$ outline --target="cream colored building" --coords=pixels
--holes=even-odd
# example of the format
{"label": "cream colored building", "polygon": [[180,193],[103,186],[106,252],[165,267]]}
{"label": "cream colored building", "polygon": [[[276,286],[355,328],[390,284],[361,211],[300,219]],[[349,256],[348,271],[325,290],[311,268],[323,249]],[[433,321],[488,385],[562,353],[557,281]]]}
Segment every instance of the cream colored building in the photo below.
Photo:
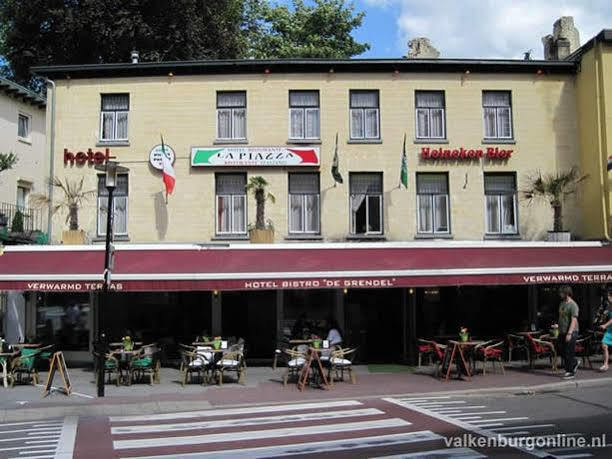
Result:
{"label": "cream colored building", "polygon": [[[575,63],[555,61],[396,60],[325,61],[315,60],[113,64],[100,66],[75,66],[35,69],[57,81],[55,168],[58,177],[85,178],[86,188],[96,190],[98,176],[92,164],[79,165],[64,161],[64,152],[110,151],[110,155],[130,169],[127,189],[128,199],[120,199],[118,237],[133,242],[203,242],[222,239],[247,239],[242,213],[229,215],[226,226],[234,223],[237,234],[224,234],[219,227],[219,200],[215,199],[216,175],[229,172],[264,176],[277,200],[266,207],[266,217],[274,223],[276,241],[304,239],[339,241],[350,239],[378,239],[408,241],[420,238],[452,238],[458,240],[480,240],[494,238],[544,239],[553,222],[548,203],[529,205],[518,196],[529,173],[552,172],[578,165]],[[190,160],[192,147],[221,148],[281,147],[286,148],[310,146],[320,149],[320,166],[218,167],[192,167]],[[296,172],[319,173],[320,227],[309,209],[296,208],[311,225],[295,224],[295,228],[313,232],[302,234],[290,230],[289,175]],[[175,153],[176,189],[165,203],[161,172],[149,164],[149,153],[160,141],[160,134]],[[421,158],[422,149],[483,149],[484,158],[439,160]],[[92,242],[100,238],[98,203],[94,198],[80,211],[80,224]],[[309,139],[291,139],[290,95],[294,91],[315,91],[295,95],[296,103],[315,104],[315,112],[294,113],[294,136],[305,130]],[[571,201],[565,210],[565,224],[577,239],[585,235],[579,208]],[[485,203],[485,178],[493,174],[507,174],[499,183],[515,197],[495,196]],[[404,135],[406,139],[408,189],[399,186]],[[339,169],[345,183],[335,185],[331,172],[337,133]],[[486,154],[488,148],[511,151],[510,157],[489,159]],[[56,216],[52,237],[59,242],[65,216]],[[254,223],[255,201],[248,197],[246,222]],[[382,180],[369,175],[359,189],[357,173],[380,173]],[[351,193],[358,212],[356,226],[351,228]],[[365,186],[375,195],[361,210]],[[421,190],[417,194],[417,173],[443,174],[435,177],[420,176]],[[444,197],[416,196],[424,190]],[[300,127],[302,116],[314,124]],[[241,207],[242,197],[230,202]],[[230,116],[235,126],[227,124]]]}

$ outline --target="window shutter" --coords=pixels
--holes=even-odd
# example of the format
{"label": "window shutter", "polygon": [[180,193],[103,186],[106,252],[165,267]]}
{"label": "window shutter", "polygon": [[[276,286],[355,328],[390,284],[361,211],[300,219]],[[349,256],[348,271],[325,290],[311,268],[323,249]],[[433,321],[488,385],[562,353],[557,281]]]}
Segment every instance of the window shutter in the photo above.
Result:
{"label": "window shutter", "polygon": [[318,91],[290,91],[289,95],[289,99],[290,107],[319,107],[319,95]]}
{"label": "window shutter", "polygon": [[378,194],[382,193],[382,177],[380,174],[364,173],[355,173],[350,175],[350,192],[355,195],[364,194]]}
{"label": "window shutter", "polygon": [[485,174],[484,180],[485,186],[485,193],[490,194],[505,194],[514,193],[516,190],[515,178],[514,175],[508,174]]}
{"label": "window shutter", "polygon": [[246,176],[243,174],[218,174],[216,177],[216,194],[221,195],[241,195],[246,194],[245,188],[246,184]]}
{"label": "window shutter", "polygon": [[129,94],[102,94],[102,111],[129,111]]}
{"label": "window shutter", "polygon": [[350,93],[350,104],[351,108],[379,108],[379,96],[378,91],[354,91]]}
{"label": "window shutter", "polygon": [[241,108],[246,107],[246,93],[242,91],[236,92],[217,92],[217,108]]}
{"label": "window shutter", "polygon": [[443,92],[437,91],[416,91],[416,108],[444,108],[444,99]]}
{"label": "window shutter", "polygon": [[448,187],[447,176],[444,174],[417,174],[417,194],[448,194]]}
{"label": "window shutter", "polygon": [[319,179],[318,174],[314,173],[295,173],[289,175],[289,194],[319,194]]}
{"label": "window shutter", "polygon": [[507,91],[483,91],[483,107],[510,107],[510,93]]}

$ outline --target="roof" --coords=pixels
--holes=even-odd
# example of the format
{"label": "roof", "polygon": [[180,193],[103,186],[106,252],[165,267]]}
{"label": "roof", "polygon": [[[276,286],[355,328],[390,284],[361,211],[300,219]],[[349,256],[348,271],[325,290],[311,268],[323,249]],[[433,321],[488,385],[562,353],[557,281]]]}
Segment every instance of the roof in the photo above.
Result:
{"label": "roof", "polygon": [[576,63],[571,61],[517,60],[491,59],[378,59],[300,59],[272,59],[258,60],[254,59],[212,60],[96,64],[41,66],[30,68],[34,74],[55,79],[116,77],[155,76],[176,75],[216,74],[281,73],[322,73],[334,72],[343,73],[352,72],[356,73],[411,72],[442,72],[463,73],[467,71],[478,73],[535,73],[539,70],[545,73],[556,74],[571,74],[576,72]]}
{"label": "roof", "polygon": [[612,43],[612,29],[604,29],[580,47],[571,54],[565,59],[575,61],[579,61],[582,55],[593,47],[596,42]]}
{"label": "roof", "polygon": [[0,88],[3,92],[17,100],[21,100],[24,102],[43,109],[46,105],[46,99],[35,92],[1,76],[0,78]]}

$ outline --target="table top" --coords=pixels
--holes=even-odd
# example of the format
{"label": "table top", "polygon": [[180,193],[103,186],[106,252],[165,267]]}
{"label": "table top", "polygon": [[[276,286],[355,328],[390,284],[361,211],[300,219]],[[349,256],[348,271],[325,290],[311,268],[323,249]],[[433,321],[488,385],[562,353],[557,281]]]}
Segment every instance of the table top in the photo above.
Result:
{"label": "table top", "polygon": [[[122,342],[114,342],[112,343],[108,343],[109,346],[114,347],[123,347],[124,343]],[[142,346],[144,342],[140,342],[136,341],[131,343],[135,346]]]}
{"label": "table top", "polygon": [[11,353],[0,353],[0,357],[10,357],[15,356],[19,354],[19,352],[13,352]]}
{"label": "table top", "polygon": [[313,339],[303,340],[295,339],[291,339],[293,340],[289,340],[289,344],[310,344],[314,341]]}
{"label": "table top", "polygon": [[520,335],[525,335],[541,334],[542,332],[541,330],[537,330],[535,331],[523,331],[511,333],[511,334]]}
{"label": "table top", "polygon": [[23,343],[19,343],[17,344],[12,344],[10,345],[14,348],[35,348],[40,347],[43,345],[40,343],[27,343],[29,344]]}
{"label": "table top", "polygon": [[457,340],[449,340],[449,343],[456,345],[467,346],[474,346],[485,343],[487,341],[481,340],[459,341]]}

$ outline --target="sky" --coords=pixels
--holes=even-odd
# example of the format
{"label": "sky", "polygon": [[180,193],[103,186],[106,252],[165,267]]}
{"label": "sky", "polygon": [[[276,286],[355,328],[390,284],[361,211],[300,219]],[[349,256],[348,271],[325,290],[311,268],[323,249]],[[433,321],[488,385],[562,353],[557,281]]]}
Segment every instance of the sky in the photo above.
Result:
{"label": "sky", "polygon": [[440,52],[442,58],[522,58],[525,51],[533,50],[532,57],[537,60],[543,57],[542,37],[552,33],[553,22],[561,16],[573,16],[575,25],[579,29],[581,45],[605,28],[612,28],[612,0],[353,0],[357,10],[366,12],[363,26],[353,33],[357,41],[370,43],[371,49],[359,57],[400,57],[408,52],[407,42],[410,38],[426,36]]}

